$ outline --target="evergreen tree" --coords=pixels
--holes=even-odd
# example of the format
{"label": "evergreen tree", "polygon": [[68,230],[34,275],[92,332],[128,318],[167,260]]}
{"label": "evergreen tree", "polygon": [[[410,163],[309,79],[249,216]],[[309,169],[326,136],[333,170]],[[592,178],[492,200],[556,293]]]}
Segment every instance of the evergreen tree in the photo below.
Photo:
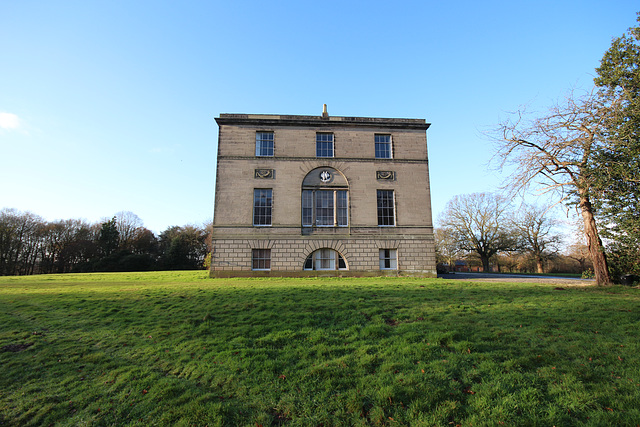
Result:
{"label": "evergreen tree", "polygon": [[112,219],[106,222],[102,223],[100,233],[98,238],[100,247],[102,251],[103,256],[108,256],[112,254],[118,248],[119,244],[119,233],[117,227],[117,223],[115,215]]}
{"label": "evergreen tree", "polygon": [[594,160],[591,165],[591,173],[597,195],[594,200],[599,221],[607,226],[602,227],[604,237],[611,241],[609,248],[609,255],[612,266],[612,276],[628,273],[640,274],[640,27],[635,26],[621,37],[614,39],[610,48],[604,55],[594,81],[601,89],[600,95],[611,107],[612,114],[608,115],[604,123],[601,143],[595,153]]}

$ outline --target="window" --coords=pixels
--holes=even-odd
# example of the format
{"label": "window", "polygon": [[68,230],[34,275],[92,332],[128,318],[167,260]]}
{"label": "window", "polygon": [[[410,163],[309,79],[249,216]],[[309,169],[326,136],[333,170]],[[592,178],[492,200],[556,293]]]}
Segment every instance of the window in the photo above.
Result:
{"label": "window", "polygon": [[334,206],[334,191],[315,191],[316,200],[315,209],[316,215],[316,225],[325,226],[333,226],[335,221],[334,216],[335,211]]}
{"label": "window", "polygon": [[271,249],[252,249],[252,270],[270,270],[271,253]]}
{"label": "window", "polygon": [[379,262],[381,270],[397,270],[397,249],[379,249]]}
{"label": "window", "polygon": [[260,226],[269,226],[272,222],[272,189],[254,189],[253,216],[253,224]]}
{"label": "window", "polygon": [[340,253],[332,249],[319,249],[309,255],[305,261],[303,269],[306,270],[347,270],[346,262]]}
{"label": "window", "polygon": [[302,226],[324,226],[328,227],[341,226],[348,226],[348,205],[347,190],[302,190]]}
{"label": "window", "polygon": [[388,159],[392,158],[392,152],[391,135],[377,135],[376,133],[375,137],[375,158],[382,159]]}
{"label": "window", "polygon": [[302,224],[310,227],[313,223],[313,191],[309,190],[303,190],[302,193]]}
{"label": "window", "polygon": [[316,157],[334,157],[334,135],[331,133],[316,133]]}
{"label": "window", "polygon": [[256,132],[256,156],[274,156],[274,132]]}
{"label": "window", "polygon": [[394,194],[394,190],[377,190],[377,208],[378,226],[395,226],[395,217]]}
{"label": "window", "polygon": [[348,226],[348,213],[347,190],[335,191],[336,199],[336,224],[339,226]]}

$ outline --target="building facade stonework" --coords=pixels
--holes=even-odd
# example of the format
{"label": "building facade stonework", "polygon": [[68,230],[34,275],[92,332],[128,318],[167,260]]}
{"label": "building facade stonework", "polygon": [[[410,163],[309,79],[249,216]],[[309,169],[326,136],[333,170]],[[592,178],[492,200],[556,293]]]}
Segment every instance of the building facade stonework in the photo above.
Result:
{"label": "building facade stonework", "polygon": [[436,267],[430,195],[426,132],[430,125],[421,119],[400,119],[349,117],[330,117],[325,111],[322,116],[239,114],[222,114],[216,120],[219,127],[211,277],[333,275],[338,276],[397,275],[436,276]]}

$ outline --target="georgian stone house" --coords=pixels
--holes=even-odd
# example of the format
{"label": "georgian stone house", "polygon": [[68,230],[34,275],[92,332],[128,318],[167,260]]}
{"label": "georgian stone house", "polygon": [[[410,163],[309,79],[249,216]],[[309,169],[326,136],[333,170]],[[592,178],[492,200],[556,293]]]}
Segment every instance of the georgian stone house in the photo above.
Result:
{"label": "georgian stone house", "polygon": [[241,114],[222,114],[216,119],[219,128],[211,277],[275,275],[280,276],[333,275],[404,275],[435,276],[436,272],[430,193],[426,132],[430,125],[421,119],[346,117],[329,117],[325,110],[321,116]]}

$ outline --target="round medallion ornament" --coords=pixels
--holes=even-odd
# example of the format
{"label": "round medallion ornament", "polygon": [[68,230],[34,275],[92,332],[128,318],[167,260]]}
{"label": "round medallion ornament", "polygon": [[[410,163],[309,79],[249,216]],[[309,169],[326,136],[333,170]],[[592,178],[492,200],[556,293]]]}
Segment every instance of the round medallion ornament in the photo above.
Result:
{"label": "round medallion ornament", "polygon": [[320,174],[320,179],[323,183],[327,183],[331,181],[332,177],[331,173],[329,171],[325,170],[323,170]]}

